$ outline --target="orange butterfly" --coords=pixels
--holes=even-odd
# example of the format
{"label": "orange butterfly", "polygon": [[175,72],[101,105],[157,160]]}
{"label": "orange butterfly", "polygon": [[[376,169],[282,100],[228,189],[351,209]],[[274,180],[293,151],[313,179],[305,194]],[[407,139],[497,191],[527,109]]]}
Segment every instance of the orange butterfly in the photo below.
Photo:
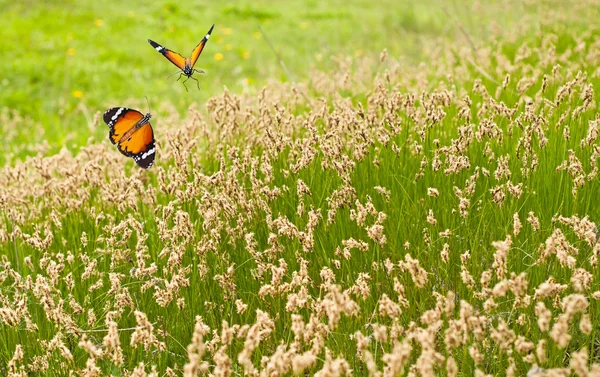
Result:
{"label": "orange butterfly", "polygon": [[132,157],[138,166],[145,169],[149,168],[153,165],[156,150],[153,130],[149,121],[151,117],[150,113],[144,115],[140,112],[133,109],[121,107],[115,107],[107,110],[103,115],[103,119],[110,129],[109,138],[113,144],[117,144],[118,150],[124,155],[128,157]]}
{"label": "orange butterfly", "polygon": [[178,53],[168,49],[149,39],[147,40],[156,50],[162,54],[172,63],[179,68],[183,72],[175,72],[180,74],[178,80],[183,76],[187,76],[187,79],[183,83],[187,90],[187,86],[185,86],[185,82],[191,78],[192,79],[197,81],[198,89],[200,89],[198,80],[192,77],[194,72],[205,73],[201,70],[198,70],[193,68],[209,38],[214,27],[214,23],[208,32],[192,52],[191,57],[189,58],[185,58]]}

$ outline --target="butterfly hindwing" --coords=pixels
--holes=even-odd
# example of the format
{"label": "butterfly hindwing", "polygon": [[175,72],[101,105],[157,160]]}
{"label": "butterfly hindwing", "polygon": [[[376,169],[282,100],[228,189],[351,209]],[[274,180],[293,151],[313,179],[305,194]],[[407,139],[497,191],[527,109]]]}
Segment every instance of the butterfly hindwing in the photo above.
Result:
{"label": "butterfly hindwing", "polygon": [[192,52],[190,60],[191,60],[191,66],[193,67],[198,59],[214,28],[214,23],[202,40],[196,47]]}
{"label": "butterfly hindwing", "polygon": [[184,70],[185,66],[185,58],[176,52],[172,51],[153,41],[149,39],[147,40],[151,45],[154,48],[169,60],[169,61],[182,70]]}
{"label": "butterfly hindwing", "polygon": [[140,167],[147,169],[153,164],[155,156],[155,142],[152,128],[149,122],[147,123],[126,139],[120,141],[118,146],[120,150],[122,150],[129,154]]}
{"label": "butterfly hindwing", "polygon": [[[156,152],[154,139],[149,145],[148,143],[146,150],[132,156],[137,165],[145,169],[150,168],[153,164],[155,157],[155,152]],[[147,125],[150,129],[150,133],[152,131],[149,125]]]}

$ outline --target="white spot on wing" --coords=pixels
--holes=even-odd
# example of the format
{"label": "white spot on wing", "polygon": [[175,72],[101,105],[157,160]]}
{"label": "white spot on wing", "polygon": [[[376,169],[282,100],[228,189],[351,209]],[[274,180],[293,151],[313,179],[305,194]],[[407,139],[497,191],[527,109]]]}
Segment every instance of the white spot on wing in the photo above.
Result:
{"label": "white spot on wing", "polygon": [[204,37],[208,40],[210,36],[210,34],[208,34]]}
{"label": "white spot on wing", "polygon": [[155,148],[153,148],[143,154],[141,158],[142,160],[145,159],[151,155],[155,153]]}
{"label": "white spot on wing", "polygon": [[[155,148],[153,148],[140,155],[134,155],[133,157],[136,163],[139,164],[143,161],[150,157],[153,157],[155,153]],[[143,168],[148,168],[152,166],[153,166],[153,161],[149,161],[147,166]]]}
{"label": "white spot on wing", "polygon": [[136,161],[140,161],[145,159],[149,157],[155,153],[155,148],[152,148],[144,153],[140,156],[138,155],[134,156],[134,158]]}
{"label": "white spot on wing", "polygon": [[126,108],[119,108],[115,114],[115,115],[111,118],[114,122],[118,117],[125,109]]}

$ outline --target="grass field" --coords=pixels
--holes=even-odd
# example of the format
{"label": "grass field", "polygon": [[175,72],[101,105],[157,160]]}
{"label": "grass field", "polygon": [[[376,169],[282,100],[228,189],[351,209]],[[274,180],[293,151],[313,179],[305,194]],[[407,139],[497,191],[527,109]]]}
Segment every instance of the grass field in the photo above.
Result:
{"label": "grass field", "polygon": [[[11,376],[275,376],[284,375],[353,376],[600,376],[600,295],[598,227],[598,101],[594,95],[600,79],[600,43],[595,2],[378,2],[229,2],[221,4],[84,2],[0,3],[3,19],[0,73],[1,133],[4,137],[0,186],[0,375]],[[107,141],[107,128],[97,117],[109,106],[128,106],[145,110],[149,99],[157,143],[157,164],[145,172]],[[201,90],[165,78],[174,68],[147,44],[148,37],[187,56],[213,22],[216,28],[199,61]]]}
{"label": "grass field", "polygon": [[[0,105],[26,117],[26,127],[8,131],[6,122],[0,126],[2,133],[10,137],[0,157],[0,163],[34,154],[39,143],[51,153],[56,153],[64,146],[75,151],[89,143],[89,137],[95,142],[105,139],[104,129],[89,129],[96,111],[124,104],[147,109],[145,95],[149,98],[151,110],[163,116],[175,109],[182,117],[192,104],[202,107],[206,100],[226,87],[235,92],[254,93],[270,81],[306,80],[312,70],[330,71],[336,67],[331,58],[335,56],[359,57],[379,52],[386,47],[392,56],[403,56],[407,65],[417,65],[424,57],[424,46],[456,40],[466,43],[458,24],[477,37],[489,37],[491,24],[511,29],[519,19],[516,15],[528,12],[535,17],[539,9],[559,6],[551,3],[538,5],[500,4],[467,7],[460,1],[422,3],[418,1],[381,1],[377,7],[370,7],[368,1],[307,1],[265,2],[235,1],[219,3],[160,1],[150,3],[134,1],[124,3],[113,1],[101,3],[85,0],[38,3],[26,1],[0,2],[5,24],[0,33],[3,43],[0,65]],[[187,56],[212,24],[216,24],[214,36],[197,65],[208,73],[201,78],[201,89],[187,93],[174,77],[166,78],[176,70],[146,42],[150,38]],[[283,69],[265,39],[265,34],[287,67],[288,73]],[[160,105],[165,101],[173,107],[163,111]],[[584,25],[588,14],[580,12]]]}

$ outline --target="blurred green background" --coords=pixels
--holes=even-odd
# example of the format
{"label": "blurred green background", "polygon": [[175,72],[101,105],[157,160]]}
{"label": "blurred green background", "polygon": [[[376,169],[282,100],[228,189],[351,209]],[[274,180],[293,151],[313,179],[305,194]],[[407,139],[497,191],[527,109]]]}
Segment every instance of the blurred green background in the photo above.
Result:
{"label": "blurred green background", "polygon": [[[90,127],[94,114],[113,106],[139,107],[141,111],[146,111],[145,95],[149,98],[151,111],[160,119],[159,103],[169,103],[182,114],[193,102],[202,105],[209,97],[222,91],[224,86],[235,92],[259,90],[268,80],[290,80],[265,39],[266,35],[287,66],[293,79],[300,81],[309,77],[311,70],[329,70],[333,65],[331,57],[338,55],[360,57],[368,55],[376,56],[385,48],[394,56],[405,56],[405,64],[418,64],[423,57],[423,46],[440,46],[447,41],[467,42],[466,34],[476,40],[488,37],[493,31],[511,27],[524,14],[541,14],[541,7],[569,6],[566,2],[486,2],[451,0],[429,1],[404,0],[262,1],[241,0],[216,2],[166,1],[96,1],[92,0],[10,1],[1,0],[0,9],[3,24],[0,30],[0,107],[3,111],[0,131],[4,139],[0,151],[0,165],[35,153],[43,144],[44,153],[55,153],[64,147],[75,151],[90,140],[99,141],[107,135],[104,127]],[[187,57],[213,23],[217,26],[196,66],[208,74],[199,76],[201,91],[190,80],[188,93],[175,77],[166,78],[177,69],[147,44],[150,38]]]}

